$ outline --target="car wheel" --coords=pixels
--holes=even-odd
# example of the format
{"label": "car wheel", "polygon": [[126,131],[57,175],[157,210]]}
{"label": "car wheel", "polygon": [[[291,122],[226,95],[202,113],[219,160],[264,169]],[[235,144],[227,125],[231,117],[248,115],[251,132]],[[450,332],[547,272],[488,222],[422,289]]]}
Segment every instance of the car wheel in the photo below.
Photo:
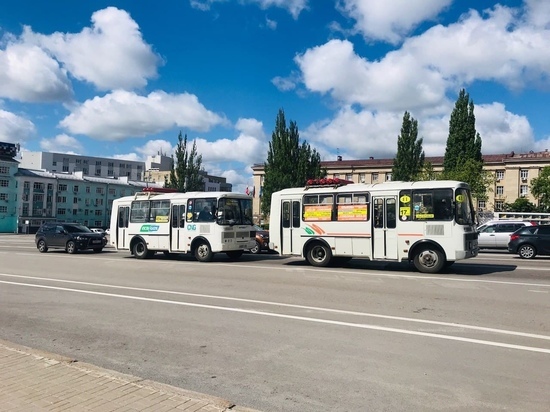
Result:
{"label": "car wheel", "polygon": [[98,253],[102,252],[103,248],[95,248],[92,250],[96,253]]}
{"label": "car wheel", "polygon": [[254,247],[250,249],[250,253],[255,254],[259,254],[261,251],[261,246],[259,242],[257,240]]}
{"label": "car wheel", "polygon": [[313,266],[321,267],[325,267],[329,265],[332,259],[332,253],[330,249],[325,244],[319,243],[315,243],[309,248],[307,252],[306,257],[309,263]]}
{"label": "car wheel", "polygon": [[442,253],[436,249],[428,247],[424,247],[415,255],[414,260],[414,264],[417,269],[418,270],[423,273],[437,273],[444,267],[445,263],[445,259]]}
{"label": "car wheel", "polygon": [[77,247],[75,242],[73,241],[68,241],[66,245],[66,252],[70,254],[75,254],[77,251]]}
{"label": "car wheel", "polygon": [[521,258],[526,259],[531,259],[535,257],[536,255],[536,251],[535,247],[529,244],[524,244],[518,249],[518,253]]}
{"label": "car wheel", "polygon": [[48,251],[48,248],[46,242],[44,240],[40,240],[37,245],[37,248],[39,252],[44,253]]}
{"label": "car wheel", "polygon": [[209,262],[213,260],[213,256],[214,256],[213,252],[212,252],[210,244],[206,241],[200,241],[197,245],[195,249],[195,258],[200,262]]}
{"label": "car wheel", "polygon": [[139,240],[134,244],[133,249],[133,253],[136,258],[140,259],[144,259],[150,257],[150,255],[147,246],[143,240]]}

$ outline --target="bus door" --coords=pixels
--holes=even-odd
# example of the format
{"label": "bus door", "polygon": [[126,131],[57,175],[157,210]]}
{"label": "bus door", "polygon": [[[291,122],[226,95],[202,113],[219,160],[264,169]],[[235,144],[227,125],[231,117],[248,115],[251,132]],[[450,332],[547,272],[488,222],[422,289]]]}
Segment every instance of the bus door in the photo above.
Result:
{"label": "bus door", "polygon": [[130,212],[130,206],[118,206],[117,217],[117,224],[115,236],[116,236],[116,249],[129,249],[129,240],[127,239],[129,218]]}
{"label": "bus door", "polygon": [[172,205],[171,218],[171,228],[170,239],[171,251],[176,252],[187,252],[188,248],[187,244],[188,242],[186,230],[186,204],[182,204],[180,205]]}
{"label": "bus door", "polygon": [[282,200],[281,211],[281,255],[301,255],[301,251],[302,247],[300,226],[301,220],[301,202],[298,200]]}
{"label": "bus door", "polygon": [[383,197],[373,197],[373,211],[372,215],[373,227],[373,236],[372,240],[373,254],[374,259],[398,259],[398,240],[396,226],[396,196],[385,196]]}

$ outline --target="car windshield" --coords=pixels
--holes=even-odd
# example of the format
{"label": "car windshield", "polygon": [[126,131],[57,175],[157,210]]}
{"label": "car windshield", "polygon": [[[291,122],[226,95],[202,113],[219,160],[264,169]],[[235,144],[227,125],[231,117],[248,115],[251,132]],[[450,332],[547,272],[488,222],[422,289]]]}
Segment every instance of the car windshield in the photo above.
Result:
{"label": "car windshield", "polygon": [[92,231],[87,227],[82,225],[67,225],[63,227],[67,232],[72,233],[81,233],[85,232],[87,233]]}

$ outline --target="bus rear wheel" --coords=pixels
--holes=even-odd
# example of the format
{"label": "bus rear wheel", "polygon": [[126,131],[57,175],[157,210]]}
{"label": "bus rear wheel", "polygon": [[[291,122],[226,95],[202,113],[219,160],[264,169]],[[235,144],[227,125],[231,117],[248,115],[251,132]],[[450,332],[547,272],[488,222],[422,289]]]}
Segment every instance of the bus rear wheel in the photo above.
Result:
{"label": "bus rear wheel", "polygon": [[319,267],[325,267],[329,265],[332,259],[332,253],[328,246],[324,244],[320,243],[315,243],[307,250],[306,258],[311,265]]}
{"label": "bus rear wheel", "polygon": [[147,246],[143,240],[139,240],[134,244],[133,249],[133,253],[136,258],[140,259],[144,259],[150,257],[151,255],[148,250]]}
{"label": "bus rear wheel", "polygon": [[438,273],[445,265],[446,261],[443,254],[438,250],[434,248],[428,247],[424,247],[418,251],[414,258],[414,264],[417,270],[423,273]]}
{"label": "bus rear wheel", "polygon": [[209,262],[213,260],[214,255],[211,248],[210,244],[206,241],[200,241],[196,246],[194,255],[196,259],[200,262]]}

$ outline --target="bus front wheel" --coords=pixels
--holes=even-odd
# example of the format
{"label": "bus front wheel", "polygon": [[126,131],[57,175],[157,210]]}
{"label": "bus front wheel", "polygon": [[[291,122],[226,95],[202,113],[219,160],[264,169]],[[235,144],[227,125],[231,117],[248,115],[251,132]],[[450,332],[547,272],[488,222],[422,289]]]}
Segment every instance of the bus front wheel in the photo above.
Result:
{"label": "bus front wheel", "polygon": [[195,251],[195,258],[200,262],[209,262],[213,260],[214,255],[212,251],[211,247],[208,242],[204,241],[200,241],[196,246]]}
{"label": "bus front wheel", "polygon": [[313,266],[321,267],[325,267],[329,265],[332,259],[332,253],[330,249],[325,245],[321,243],[316,243],[309,247],[307,252],[306,257],[309,263]]}
{"label": "bus front wheel", "polygon": [[437,249],[428,247],[424,247],[418,251],[414,258],[414,264],[417,269],[421,272],[426,273],[437,273],[444,267],[445,263],[445,259],[442,253]]}
{"label": "bus front wheel", "polygon": [[133,249],[133,253],[136,258],[140,259],[144,259],[150,257],[150,254],[148,250],[147,246],[144,241],[140,240],[134,244]]}

